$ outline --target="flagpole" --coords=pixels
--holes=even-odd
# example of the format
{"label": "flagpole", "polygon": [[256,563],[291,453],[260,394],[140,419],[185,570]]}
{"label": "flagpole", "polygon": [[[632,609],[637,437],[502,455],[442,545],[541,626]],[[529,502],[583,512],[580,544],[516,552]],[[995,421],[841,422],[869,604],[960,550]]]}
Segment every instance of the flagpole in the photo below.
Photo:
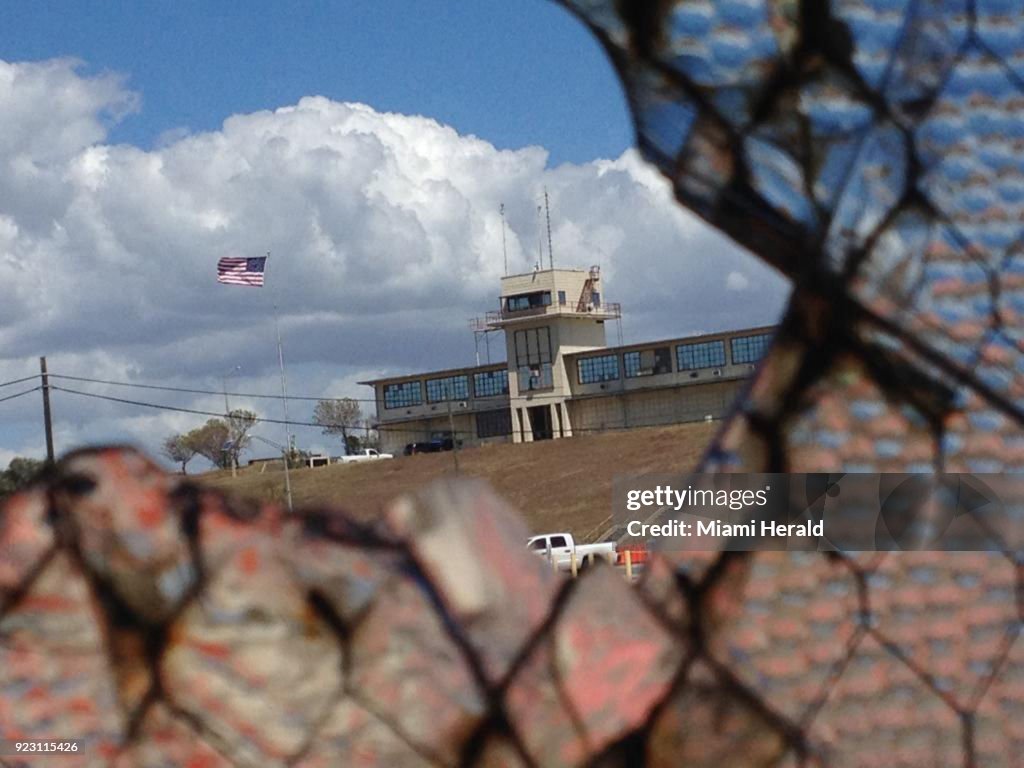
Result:
{"label": "flagpole", "polygon": [[[286,375],[283,358],[283,348],[278,313],[278,308],[275,291],[273,301],[274,321],[277,344],[280,372],[285,434],[285,452],[283,456],[285,485],[287,505],[289,513],[293,513],[293,504],[290,480],[289,461],[292,450],[291,438],[289,426],[287,389]],[[269,266],[270,251],[267,251],[267,266]]]}

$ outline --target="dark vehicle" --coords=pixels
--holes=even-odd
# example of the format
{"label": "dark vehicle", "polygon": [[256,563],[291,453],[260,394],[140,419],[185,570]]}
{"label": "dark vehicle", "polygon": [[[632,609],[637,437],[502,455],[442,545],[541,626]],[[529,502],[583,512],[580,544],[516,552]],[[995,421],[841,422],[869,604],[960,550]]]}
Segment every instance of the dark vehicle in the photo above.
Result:
{"label": "dark vehicle", "polygon": [[426,442],[415,442],[407,444],[404,449],[404,456],[420,453],[430,453],[442,451],[440,441],[428,441]]}
{"label": "dark vehicle", "polygon": [[418,453],[430,453],[454,450],[455,444],[452,438],[448,437],[444,438],[438,438],[427,441],[410,443],[405,446],[404,453],[406,456]]}

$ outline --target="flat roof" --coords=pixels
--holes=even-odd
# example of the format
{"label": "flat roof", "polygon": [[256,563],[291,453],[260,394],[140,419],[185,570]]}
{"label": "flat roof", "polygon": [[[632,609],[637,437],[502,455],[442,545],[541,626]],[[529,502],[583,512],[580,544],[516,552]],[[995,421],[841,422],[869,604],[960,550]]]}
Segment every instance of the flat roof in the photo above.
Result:
{"label": "flat roof", "polygon": [[550,268],[531,270],[527,272],[503,275],[501,279],[506,279],[524,277],[528,277],[533,275],[557,272],[588,273],[590,268],[572,267],[560,268]]}
{"label": "flat roof", "polygon": [[[658,346],[669,346],[706,340],[710,341],[748,334],[773,333],[779,328],[774,325],[770,325],[696,334],[680,337],[642,342],[618,346],[610,346],[564,354],[568,358],[576,358],[581,356],[606,354],[645,349]],[[479,366],[469,366],[380,378],[357,382],[363,385],[373,386],[379,383],[387,383],[407,381],[466,373],[482,372],[507,368],[507,362],[503,361]]]}
{"label": "flat roof", "polygon": [[741,335],[767,333],[774,333],[779,327],[773,325],[697,334],[687,336],[636,343],[612,347],[606,347],[570,353],[565,354],[568,359],[586,355],[597,355],[611,353],[620,353],[626,351],[642,350],[658,346],[669,346],[688,343],[698,343],[704,340],[712,341]]}
{"label": "flat roof", "polygon": [[468,366],[387,377],[357,382],[358,384],[372,386],[379,383],[418,379],[428,377],[434,377],[465,373],[482,372],[507,368],[507,363],[503,361],[493,363],[489,363],[478,366]]}

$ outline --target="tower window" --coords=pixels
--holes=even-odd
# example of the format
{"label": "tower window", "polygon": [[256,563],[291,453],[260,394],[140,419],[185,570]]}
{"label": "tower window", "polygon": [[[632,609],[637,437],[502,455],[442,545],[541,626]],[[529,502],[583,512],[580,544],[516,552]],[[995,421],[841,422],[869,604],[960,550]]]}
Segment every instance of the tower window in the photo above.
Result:
{"label": "tower window", "polygon": [[549,327],[544,327],[521,330],[516,331],[514,337],[516,360],[516,366],[520,368],[526,366],[534,366],[552,361],[552,356]]}
{"label": "tower window", "polygon": [[552,303],[551,291],[540,291],[538,292],[510,296],[505,299],[505,310],[511,312],[516,312],[548,306]]}

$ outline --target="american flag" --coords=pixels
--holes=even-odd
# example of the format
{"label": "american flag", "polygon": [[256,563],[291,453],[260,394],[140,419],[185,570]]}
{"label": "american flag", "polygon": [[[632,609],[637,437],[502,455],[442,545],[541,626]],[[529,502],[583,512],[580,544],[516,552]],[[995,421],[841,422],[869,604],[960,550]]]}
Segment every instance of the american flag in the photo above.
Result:
{"label": "american flag", "polygon": [[260,287],[264,286],[264,274],[267,257],[246,258],[238,257],[223,257],[218,261],[217,274],[218,282],[226,284]]}

